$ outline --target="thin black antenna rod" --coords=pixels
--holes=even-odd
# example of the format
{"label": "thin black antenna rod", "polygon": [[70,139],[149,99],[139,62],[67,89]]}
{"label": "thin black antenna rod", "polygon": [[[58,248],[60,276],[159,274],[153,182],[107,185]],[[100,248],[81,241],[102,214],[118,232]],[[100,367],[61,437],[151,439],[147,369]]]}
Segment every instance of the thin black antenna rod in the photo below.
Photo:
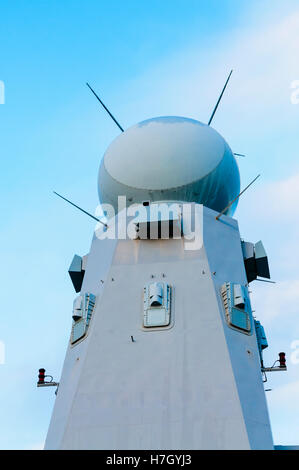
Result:
{"label": "thin black antenna rod", "polygon": [[105,105],[101,100],[99,97],[88,83],[86,83],[86,84],[95,96],[97,99],[101,104],[106,111],[116,124],[123,133],[124,131],[124,130],[118,122]]}
{"label": "thin black antenna rod", "polygon": [[277,282],[268,280],[260,279],[256,278],[255,280],[257,281],[269,283],[276,284],[276,283]]}
{"label": "thin black antenna rod", "polygon": [[54,194],[55,194],[75,207],[95,220],[99,222],[105,226],[107,229],[108,227],[108,225],[103,222],[99,219],[94,216],[78,206],[72,202],[61,195],[54,191],[53,190]]}
{"label": "thin black antenna rod", "polygon": [[235,156],[244,157],[246,157],[246,155],[238,153],[234,153]]}
{"label": "thin black antenna rod", "polygon": [[216,220],[220,220],[219,219],[223,214],[238,198],[252,185],[260,176],[260,174],[259,174],[246,186],[246,188],[239,193],[238,196],[237,196],[216,216]]}
{"label": "thin black antenna rod", "polygon": [[208,125],[210,125],[213,119],[219,105],[223,95],[227,86],[233,71],[232,69],[229,75],[222,91],[219,97],[215,107],[208,123]]}

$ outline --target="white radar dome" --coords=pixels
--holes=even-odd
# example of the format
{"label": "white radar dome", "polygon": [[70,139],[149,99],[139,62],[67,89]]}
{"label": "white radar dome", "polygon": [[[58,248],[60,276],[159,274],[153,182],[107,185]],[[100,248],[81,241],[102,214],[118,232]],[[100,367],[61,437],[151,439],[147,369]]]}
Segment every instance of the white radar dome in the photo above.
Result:
{"label": "white radar dome", "polygon": [[[195,120],[182,117],[156,117],[142,122],[129,128],[115,139],[108,148],[101,162],[99,173],[98,188],[101,203],[111,203],[117,213],[118,196],[126,196],[127,206],[145,201],[156,202],[166,201],[195,202],[220,212],[240,193],[240,177],[238,167],[232,151],[226,142],[219,133],[209,126]],[[227,215],[232,215],[237,205],[237,200],[227,211]]]}

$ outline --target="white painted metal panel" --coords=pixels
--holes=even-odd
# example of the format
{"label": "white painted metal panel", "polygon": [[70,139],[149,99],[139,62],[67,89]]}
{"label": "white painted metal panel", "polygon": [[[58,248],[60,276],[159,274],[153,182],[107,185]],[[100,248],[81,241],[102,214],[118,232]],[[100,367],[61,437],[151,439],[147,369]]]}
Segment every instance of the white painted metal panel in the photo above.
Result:
{"label": "white painted metal panel", "polygon": [[[255,335],[247,335],[234,331],[227,325],[220,289],[224,282],[247,283],[237,222],[227,217],[216,220],[214,211],[197,206],[204,241],[197,250],[185,250],[185,240],[131,240],[105,241],[93,240],[83,283],[83,292],[94,292],[97,296],[97,302],[87,337],[76,346],[68,349],[52,419],[45,448],[76,449],[228,449],[273,448],[272,439],[260,369],[259,356]],[[169,283],[173,288],[173,305],[175,320],[173,327],[148,333],[143,327],[143,286],[152,281]]]}

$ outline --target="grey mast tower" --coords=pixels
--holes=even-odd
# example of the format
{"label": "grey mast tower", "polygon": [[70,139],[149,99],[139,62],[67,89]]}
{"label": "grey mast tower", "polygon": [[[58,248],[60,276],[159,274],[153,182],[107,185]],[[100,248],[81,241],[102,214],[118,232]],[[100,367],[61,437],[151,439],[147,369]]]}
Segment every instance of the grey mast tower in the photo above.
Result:
{"label": "grey mast tower", "polygon": [[107,212],[107,226],[98,225],[87,256],[75,255],[69,271],[77,294],[73,308],[73,323],[58,392],[46,441],[45,449],[274,449],[262,378],[262,350],[267,344],[261,324],[253,318],[247,284],[259,276],[269,277],[267,259],[261,242],[255,244],[241,241],[237,222],[232,216],[237,205],[240,186],[239,170],[233,153],[224,139],[211,127],[195,120],[179,117],[159,117],[142,122],[126,130],[111,143],[101,162],[98,185],[100,200]]}

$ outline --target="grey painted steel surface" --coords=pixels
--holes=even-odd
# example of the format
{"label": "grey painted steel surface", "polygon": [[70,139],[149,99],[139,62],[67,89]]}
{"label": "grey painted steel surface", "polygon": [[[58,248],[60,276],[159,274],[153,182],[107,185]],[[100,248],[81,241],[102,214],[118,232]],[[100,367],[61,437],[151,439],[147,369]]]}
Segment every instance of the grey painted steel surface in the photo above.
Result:
{"label": "grey painted steel surface", "polygon": [[[234,155],[223,137],[214,129],[198,121],[186,118],[173,116],[155,118],[144,121],[128,129],[114,140],[108,148],[101,162],[98,187],[101,202],[112,204],[117,212],[117,195],[126,195],[128,205],[145,201],[173,201],[196,202],[220,212],[240,193],[240,179],[238,167]],[[238,202],[237,200],[227,211],[229,215],[233,214]]]}
{"label": "grey painted steel surface", "polygon": [[[216,212],[196,204],[197,217],[200,222],[198,233],[201,239],[197,250],[186,250],[186,240],[105,240],[93,239],[82,287],[82,293],[91,292],[98,296],[87,337],[73,347],[68,347],[57,397],[46,442],[47,449],[274,449],[260,368],[259,353],[254,328],[252,336],[237,332],[227,325],[220,293],[221,284],[228,281],[245,284],[246,280],[240,237],[237,222],[225,216],[219,221],[215,221]],[[174,318],[173,327],[164,330],[146,331],[142,328],[143,314],[143,286],[153,281],[170,283],[173,293],[172,314]]]}

